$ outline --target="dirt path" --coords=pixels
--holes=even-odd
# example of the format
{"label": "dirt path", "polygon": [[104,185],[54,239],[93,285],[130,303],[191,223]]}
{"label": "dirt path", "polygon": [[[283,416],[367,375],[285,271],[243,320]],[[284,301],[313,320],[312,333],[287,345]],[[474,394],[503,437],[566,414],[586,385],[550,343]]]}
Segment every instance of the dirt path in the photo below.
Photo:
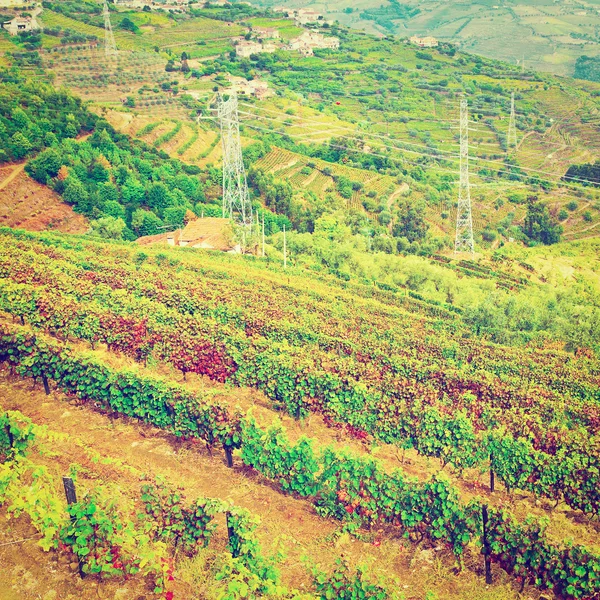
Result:
{"label": "dirt path", "polygon": [[408,183],[404,182],[389,196],[387,205],[389,210],[390,210],[395,200],[402,195],[407,193],[410,189]]}
{"label": "dirt path", "polygon": [[564,237],[576,235],[580,235],[594,229],[600,225],[600,221],[599,221],[583,229],[579,230],[575,232],[568,232],[564,234]]}
{"label": "dirt path", "polygon": [[129,476],[109,462],[106,466],[95,467],[100,479],[90,481],[90,485],[97,485],[104,481],[121,481],[124,487],[136,488],[140,482],[134,473],[162,474],[171,485],[183,487],[189,500],[202,496],[230,500],[262,517],[261,540],[268,551],[275,551],[276,539],[284,536],[294,541],[289,544],[290,565],[288,583],[308,583],[307,575],[301,563],[301,556],[307,552],[314,556],[324,556],[333,563],[332,546],[324,540],[336,529],[335,524],[317,516],[308,502],[287,497],[266,484],[261,483],[258,476],[241,467],[238,459],[236,468],[228,469],[221,452],[215,451],[212,457],[204,448],[181,443],[157,429],[121,419],[113,420],[67,399],[60,393],[54,392],[47,398],[41,390],[31,388],[31,381],[11,380],[5,371],[0,371],[0,394],[5,409],[20,410],[38,424],[48,425],[51,430],[69,434],[70,443],[58,442],[55,448],[58,455],[53,461],[66,473],[71,463],[81,464],[86,468],[92,466],[78,443],[91,448],[103,456],[122,461],[123,465],[133,468],[134,474]]}
{"label": "dirt path", "polygon": [[13,171],[0,183],[0,191],[6,188],[24,169],[26,163],[22,163],[24,164],[17,165]]}

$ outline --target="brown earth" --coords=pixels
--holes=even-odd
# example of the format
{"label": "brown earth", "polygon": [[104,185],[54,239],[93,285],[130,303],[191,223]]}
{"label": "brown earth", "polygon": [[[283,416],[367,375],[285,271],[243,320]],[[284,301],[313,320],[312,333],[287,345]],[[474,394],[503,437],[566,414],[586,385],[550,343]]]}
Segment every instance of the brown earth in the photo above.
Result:
{"label": "brown earth", "polygon": [[24,163],[3,166],[0,170],[0,225],[15,228],[20,228],[32,231],[41,231],[49,229],[66,233],[85,233],[89,228],[87,221],[84,217],[76,213],[51,189],[36,182],[24,172]]}

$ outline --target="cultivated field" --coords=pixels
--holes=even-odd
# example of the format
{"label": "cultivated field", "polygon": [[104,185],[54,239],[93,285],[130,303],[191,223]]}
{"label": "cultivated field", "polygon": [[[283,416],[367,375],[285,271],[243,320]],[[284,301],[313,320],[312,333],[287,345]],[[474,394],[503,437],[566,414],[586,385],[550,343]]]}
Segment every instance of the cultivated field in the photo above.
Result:
{"label": "cultivated field", "polygon": [[[600,52],[600,40],[597,36],[597,29],[600,24],[596,2],[556,2],[552,0],[520,1],[507,4],[477,0],[467,3],[456,0],[407,0],[401,5],[418,8],[420,12],[411,18],[402,19],[395,16],[390,3],[377,0],[338,0],[326,3],[318,1],[304,2],[290,0],[286,5],[292,7],[309,7],[324,13],[328,19],[337,19],[343,24],[381,35],[394,34],[404,37],[415,35],[431,35],[441,40],[457,44],[462,50],[521,65],[524,57],[527,68],[551,72],[564,75],[572,74],[576,58],[581,55],[597,56]],[[375,17],[365,18],[364,10],[372,10]],[[278,4],[273,0],[262,2],[268,5]],[[386,12],[377,12],[382,7]]]}
{"label": "cultivated field", "polygon": [[[12,277],[0,280],[2,351],[13,348],[0,382],[8,393],[3,408],[19,410],[51,431],[39,432],[40,443],[54,439],[51,462],[35,448],[30,458],[44,465],[55,494],[60,475],[77,461],[79,491],[120,485],[121,498],[133,497],[141,472],[150,472],[183,489],[186,495],[231,501],[262,519],[256,534],[267,556],[283,544],[288,549],[281,561],[282,583],[309,591],[311,583],[303,555],[328,570],[341,553],[352,563],[369,562],[369,575],[392,587],[399,579],[410,597],[518,598],[518,586],[508,574],[513,568],[494,550],[494,584],[481,593],[480,525],[468,516],[483,503],[489,506],[496,543],[558,552],[567,538],[593,562],[598,552],[596,482],[586,460],[597,444],[597,360],[584,354],[576,357],[549,343],[544,349],[460,343],[467,331],[456,307],[407,294],[407,289],[348,283],[296,269],[284,273],[270,264],[216,254],[146,248],[143,261],[136,259],[136,248],[54,236],[5,232],[1,235],[0,268]],[[439,268],[474,283],[494,284],[515,294],[543,280],[535,267],[505,269],[498,264],[440,260]],[[192,575],[193,564],[179,558],[173,563],[174,587],[186,598],[215,584]],[[15,379],[40,372],[50,381],[50,397]],[[215,560],[212,553],[226,551],[220,524],[213,541],[195,560]],[[548,519],[540,534],[519,527],[529,514]],[[566,460],[578,464],[580,488],[559,473]],[[227,471],[217,439],[236,448],[233,471]],[[192,400],[165,407],[165,394],[191,394]],[[35,568],[31,587],[46,589]],[[106,292],[92,303],[89,298],[100,283]],[[598,585],[584,579],[569,582],[573,587]],[[220,411],[217,421],[206,420],[206,411]],[[172,303],[185,290],[187,306]],[[526,560],[526,576],[540,568]],[[133,400],[140,389],[145,390],[143,404]],[[402,486],[387,499],[386,486]],[[499,422],[489,430],[487,411]],[[490,468],[495,474],[495,491],[490,491]],[[540,593],[530,586],[527,595],[536,599]],[[81,377],[58,376],[65,369]],[[456,560],[463,566],[458,574],[452,570]],[[223,313],[222,297],[231,298]]]}

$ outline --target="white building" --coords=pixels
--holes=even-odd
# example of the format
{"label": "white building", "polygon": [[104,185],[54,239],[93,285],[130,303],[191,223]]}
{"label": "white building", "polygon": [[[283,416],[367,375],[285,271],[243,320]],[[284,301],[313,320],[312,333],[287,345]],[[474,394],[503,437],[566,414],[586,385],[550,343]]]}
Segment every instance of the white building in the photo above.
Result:
{"label": "white building", "polygon": [[242,58],[248,58],[252,55],[262,53],[271,53],[276,52],[280,47],[276,44],[271,42],[263,43],[245,39],[236,43],[236,55]]}
{"label": "white building", "polygon": [[240,42],[236,46],[236,55],[242,58],[249,58],[251,55],[260,53],[263,51],[263,47],[261,43],[254,41],[245,40]]}
{"label": "white building", "polygon": [[252,27],[251,31],[253,36],[260,40],[273,39],[280,39],[280,33],[277,28],[261,27]]}
{"label": "white building", "polygon": [[423,37],[416,36],[412,36],[409,42],[422,48],[430,48],[437,47],[439,43],[437,39],[431,36]]}
{"label": "white building", "polygon": [[288,49],[298,51],[304,55],[312,55],[314,50],[315,49],[329,49],[336,50],[340,47],[340,42],[339,38],[332,36],[325,36],[319,33],[307,30],[298,37],[290,41]]}
{"label": "white building", "polygon": [[271,94],[268,83],[265,81],[257,79],[247,80],[242,77],[231,76],[228,76],[228,80],[231,86],[231,91],[235,91],[239,96],[245,96],[247,97],[252,96],[258,99],[263,99]]}
{"label": "white building", "polygon": [[31,31],[39,29],[37,22],[33,17],[17,17],[9,21],[3,22],[3,28],[11,34],[9,35],[16,35],[21,32]]}
{"label": "white building", "polygon": [[302,25],[319,22],[325,20],[322,14],[312,9],[298,9],[295,13],[295,19],[297,24]]}

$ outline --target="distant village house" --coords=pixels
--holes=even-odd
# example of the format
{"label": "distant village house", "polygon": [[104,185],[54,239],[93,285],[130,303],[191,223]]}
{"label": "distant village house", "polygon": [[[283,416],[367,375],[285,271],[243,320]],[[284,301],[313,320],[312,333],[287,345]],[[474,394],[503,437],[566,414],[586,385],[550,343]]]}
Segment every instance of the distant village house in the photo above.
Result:
{"label": "distant village house", "polygon": [[232,240],[231,220],[222,218],[200,218],[189,222],[185,227],[176,231],[149,236],[144,236],[137,239],[138,244],[144,246],[158,244],[180,247],[198,248],[233,253],[241,253],[241,247]]}
{"label": "distant village house", "polygon": [[316,23],[324,20],[324,16],[320,13],[314,10],[310,9],[298,9],[295,14],[295,20],[298,25],[305,25],[311,23]]}
{"label": "distant village house", "polygon": [[283,6],[277,6],[273,8],[273,12],[282,14],[290,18],[294,18],[297,25],[306,25],[312,23],[317,23],[321,24],[326,22],[323,14],[311,9],[306,8],[294,9]]}
{"label": "distant village house", "polygon": [[251,32],[253,36],[260,40],[273,39],[280,39],[280,33],[277,28],[261,27],[252,27]]}
{"label": "distant village house", "polygon": [[21,32],[31,31],[39,29],[39,27],[36,21],[33,17],[17,17],[9,21],[3,22],[3,28],[8,31],[10,35],[16,35]]}
{"label": "distant village house", "polygon": [[249,58],[252,54],[269,53],[273,53],[277,51],[280,46],[273,42],[266,42],[262,43],[252,40],[241,39],[239,41],[233,38],[234,43],[236,43],[236,55],[241,58]]}
{"label": "distant village house", "polygon": [[271,91],[269,90],[269,86],[267,82],[259,79],[247,80],[242,77],[237,77],[229,75],[228,80],[231,86],[231,91],[235,91],[240,96],[254,97],[258,99],[263,99],[271,95]]}
{"label": "distant village house", "polygon": [[409,42],[422,48],[430,48],[437,47],[439,43],[435,37],[429,36],[426,37],[412,36]]}
{"label": "distant village house", "polygon": [[252,55],[261,53],[263,51],[263,47],[261,43],[255,41],[247,40],[241,40],[236,46],[236,55],[241,58],[248,58]]}
{"label": "distant village house", "polygon": [[309,56],[313,54],[314,49],[330,49],[335,50],[339,49],[340,43],[339,38],[332,36],[325,36],[316,32],[307,30],[297,38],[291,40],[289,44],[289,49],[297,51],[306,56]]}

